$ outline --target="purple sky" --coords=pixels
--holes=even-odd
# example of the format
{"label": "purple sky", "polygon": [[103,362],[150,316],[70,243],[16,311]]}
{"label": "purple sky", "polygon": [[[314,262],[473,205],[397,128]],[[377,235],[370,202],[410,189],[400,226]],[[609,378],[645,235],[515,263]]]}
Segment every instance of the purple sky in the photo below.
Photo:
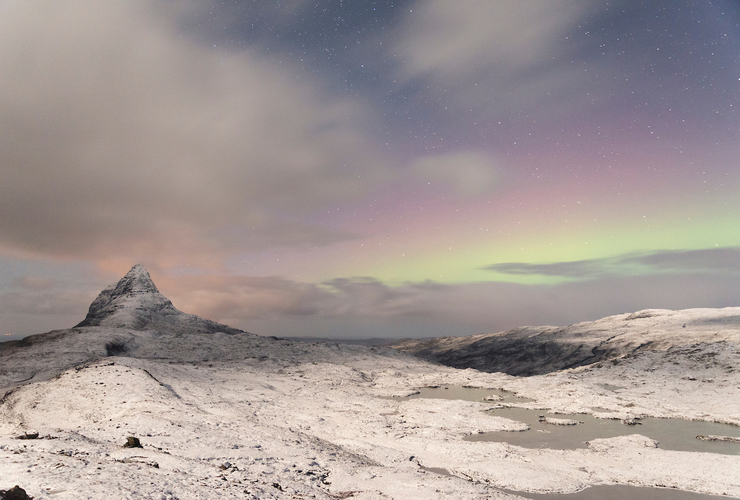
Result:
{"label": "purple sky", "polygon": [[0,338],[11,339],[79,323],[96,294],[140,262],[178,308],[257,333],[345,338],[456,335],[496,331],[527,324],[564,324],[647,308],[723,307],[740,304],[740,6],[737,1],[462,0],[221,2],[67,1],[48,3],[0,1],[0,294]]}

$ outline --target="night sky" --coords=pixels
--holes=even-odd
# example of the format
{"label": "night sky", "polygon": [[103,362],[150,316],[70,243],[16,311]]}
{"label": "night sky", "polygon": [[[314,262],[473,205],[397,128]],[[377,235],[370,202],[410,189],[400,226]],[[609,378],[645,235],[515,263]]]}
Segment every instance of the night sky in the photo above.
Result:
{"label": "night sky", "polygon": [[71,326],[83,319],[96,293],[141,262],[160,289],[179,309],[264,335],[335,337],[416,337],[493,332],[524,325],[563,325],[641,309],[740,306],[740,7],[739,1],[441,0],[370,1],[366,0],[45,2],[0,0],[0,340]]}

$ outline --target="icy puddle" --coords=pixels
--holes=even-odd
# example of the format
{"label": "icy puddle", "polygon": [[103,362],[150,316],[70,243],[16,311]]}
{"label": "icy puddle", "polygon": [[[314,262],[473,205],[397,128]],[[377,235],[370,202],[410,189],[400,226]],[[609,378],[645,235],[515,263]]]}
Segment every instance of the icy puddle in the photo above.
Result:
{"label": "icy puddle", "polygon": [[518,408],[501,408],[487,411],[491,414],[526,423],[530,426],[530,430],[519,432],[491,432],[467,436],[463,439],[470,441],[490,441],[503,442],[527,448],[573,449],[586,447],[585,442],[598,438],[607,438],[635,434],[646,436],[659,442],[658,448],[681,451],[706,452],[733,455],[740,455],[740,442],[709,441],[695,438],[699,435],[725,436],[740,438],[740,427],[717,423],[676,419],[645,418],[638,421],[639,425],[624,425],[621,420],[601,419],[585,414],[566,415],[549,413],[543,410],[534,410]]}
{"label": "icy puddle", "polygon": [[617,485],[592,486],[577,493],[567,494],[537,494],[514,491],[507,492],[535,500],[591,500],[595,499],[604,500],[622,500],[628,498],[634,500],[712,500],[729,499],[735,497],[709,495],[665,488],[652,488]]}
{"label": "icy puddle", "polygon": [[444,385],[446,386],[426,387],[418,389],[416,393],[403,397],[390,397],[386,399],[403,400],[422,398],[460,400],[479,402],[483,401],[494,402],[530,402],[534,400],[517,396],[512,392],[499,389],[476,388],[460,386]]}

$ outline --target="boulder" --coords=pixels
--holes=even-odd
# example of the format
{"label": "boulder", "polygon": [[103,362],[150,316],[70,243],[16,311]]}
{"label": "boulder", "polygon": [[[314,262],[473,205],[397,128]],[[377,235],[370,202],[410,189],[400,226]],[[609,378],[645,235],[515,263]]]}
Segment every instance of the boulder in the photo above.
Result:
{"label": "boulder", "polygon": [[8,490],[0,490],[0,500],[32,500],[32,498],[27,494],[25,490],[16,485],[12,489]]}
{"label": "boulder", "polygon": [[122,446],[125,448],[143,448],[138,437],[130,436],[128,437],[127,438],[127,442]]}

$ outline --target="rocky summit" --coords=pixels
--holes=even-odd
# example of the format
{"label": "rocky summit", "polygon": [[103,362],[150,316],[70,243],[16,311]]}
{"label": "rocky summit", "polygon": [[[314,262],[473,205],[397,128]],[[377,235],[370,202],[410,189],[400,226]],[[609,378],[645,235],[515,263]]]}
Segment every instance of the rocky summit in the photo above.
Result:
{"label": "rocky summit", "polygon": [[103,290],[91,304],[86,318],[76,326],[76,328],[94,326],[109,326],[142,330],[154,320],[156,314],[173,315],[182,314],[172,304],[170,300],[163,296],[159,291],[146,270],[142,265],[137,264],[120,280]]}

